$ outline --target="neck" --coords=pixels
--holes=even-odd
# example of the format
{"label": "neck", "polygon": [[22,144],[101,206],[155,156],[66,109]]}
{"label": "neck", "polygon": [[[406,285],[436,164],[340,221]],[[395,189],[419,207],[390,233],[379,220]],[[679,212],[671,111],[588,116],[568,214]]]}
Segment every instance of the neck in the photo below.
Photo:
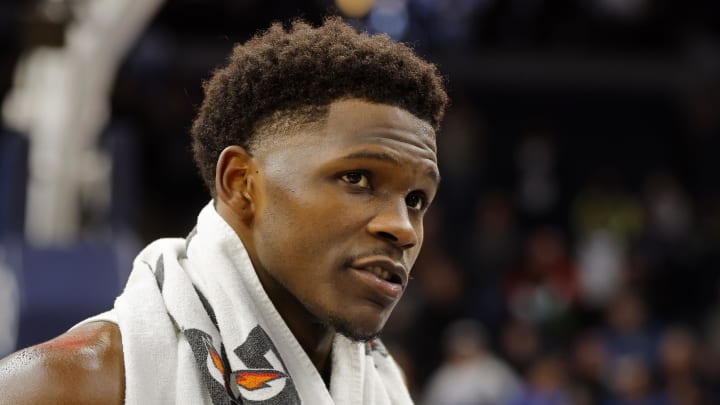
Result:
{"label": "neck", "polygon": [[261,269],[255,267],[261,283],[275,307],[299,343],[311,360],[327,384],[329,380],[331,361],[330,357],[335,334],[335,330],[312,315],[304,306],[270,275]]}
{"label": "neck", "polygon": [[311,328],[307,328],[302,325],[295,326],[287,320],[294,319],[290,317],[283,317],[296,338],[297,338],[300,344],[313,363],[327,385],[329,384],[332,366],[332,347],[335,335],[335,330],[319,323],[312,324]]}
{"label": "neck", "polygon": [[261,266],[254,260],[256,256],[253,249],[252,232],[249,232],[247,224],[243,223],[226,204],[221,201],[216,204],[216,210],[235,231],[244,244],[257,275],[265,291],[290,330],[313,363],[327,384],[329,380],[331,368],[330,356],[335,333],[335,329],[320,321],[306,309],[304,305],[291,294]]}

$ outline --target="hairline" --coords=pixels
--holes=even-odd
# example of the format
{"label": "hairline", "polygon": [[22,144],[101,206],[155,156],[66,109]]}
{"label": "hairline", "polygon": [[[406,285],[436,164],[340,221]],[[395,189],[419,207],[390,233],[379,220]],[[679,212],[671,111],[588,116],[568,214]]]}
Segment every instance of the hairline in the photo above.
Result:
{"label": "hairline", "polygon": [[247,141],[245,147],[251,155],[290,136],[305,134],[309,131],[316,130],[327,123],[332,105],[342,101],[357,100],[376,105],[384,105],[398,108],[416,118],[428,126],[430,136],[435,140],[437,135],[431,123],[397,104],[376,101],[350,96],[336,98],[327,104],[306,104],[298,107],[278,109],[258,120],[255,127]]}

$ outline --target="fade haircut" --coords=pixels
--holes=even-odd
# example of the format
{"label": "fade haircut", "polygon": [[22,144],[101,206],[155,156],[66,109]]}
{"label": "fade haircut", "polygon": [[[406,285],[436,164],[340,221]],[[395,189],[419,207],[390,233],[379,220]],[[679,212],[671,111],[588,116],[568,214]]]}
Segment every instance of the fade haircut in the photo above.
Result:
{"label": "fade haircut", "polygon": [[393,41],[386,35],[372,35],[356,32],[338,17],[328,17],[320,27],[314,28],[302,21],[294,21],[287,32],[279,22],[243,44],[236,45],[226,65],[218,69],[204,85],[205,97],[191,130],[194,157],[202,177],[212,196],[215,197],[215,171],[218,158],[224,148],[231,145],[240,145],[250,152],[269,137],[279,136],[297,126],[323,121],[327,116],[329,105],[338,100],[352,98],[400,107],[427,122],[437,131],[448,102],[442,79],[435,66],[421,59],[407,46]]}

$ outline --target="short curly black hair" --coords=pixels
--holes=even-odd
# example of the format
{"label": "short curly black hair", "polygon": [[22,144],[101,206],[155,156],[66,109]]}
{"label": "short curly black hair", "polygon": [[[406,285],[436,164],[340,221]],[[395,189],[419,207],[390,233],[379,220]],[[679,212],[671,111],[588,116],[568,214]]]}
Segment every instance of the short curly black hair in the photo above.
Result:
{"label": "short curly black hair", "polygon": [[386,35],[372,35],[357,32],[338,17],[327,17],[321,27],[314,28],[302,21],[295,21],[287,31],[278,23],[244,43],[236,45],[226,66],[218,69],[204,85],[205,97],[191,130],[194,157],[204,181],[213,196],[215,196],[215,171],[218,158],[224,148],[231,145],[240,145],[251,151],[260,130],[274,120],[289,119],[298,124],[320,121],[327,116],[328,106],[338,99],[356,98],[403,108],[438,129],[448,100],[443,81],[435,66],[421,59],[407,46],[393,41]]}

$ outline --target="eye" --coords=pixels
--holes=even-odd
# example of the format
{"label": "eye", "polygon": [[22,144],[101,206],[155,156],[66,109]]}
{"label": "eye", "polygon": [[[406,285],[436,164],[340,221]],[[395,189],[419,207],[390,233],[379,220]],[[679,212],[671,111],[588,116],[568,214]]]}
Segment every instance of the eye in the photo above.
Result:
{"label": "eye", "polygon": [[370,188],[370,182],[367,174],[362,172],[350,172],[342,175],[341,180],[349,184],[357,186],[363,188]]}
{"label": "eye", "polygon": [[428,202],[427,197],[423,192],[419,191],[409,193],[405,200],[407,205],[407,206],[413,210],[418,210],[416,211],[422,210],[426,207]]}

